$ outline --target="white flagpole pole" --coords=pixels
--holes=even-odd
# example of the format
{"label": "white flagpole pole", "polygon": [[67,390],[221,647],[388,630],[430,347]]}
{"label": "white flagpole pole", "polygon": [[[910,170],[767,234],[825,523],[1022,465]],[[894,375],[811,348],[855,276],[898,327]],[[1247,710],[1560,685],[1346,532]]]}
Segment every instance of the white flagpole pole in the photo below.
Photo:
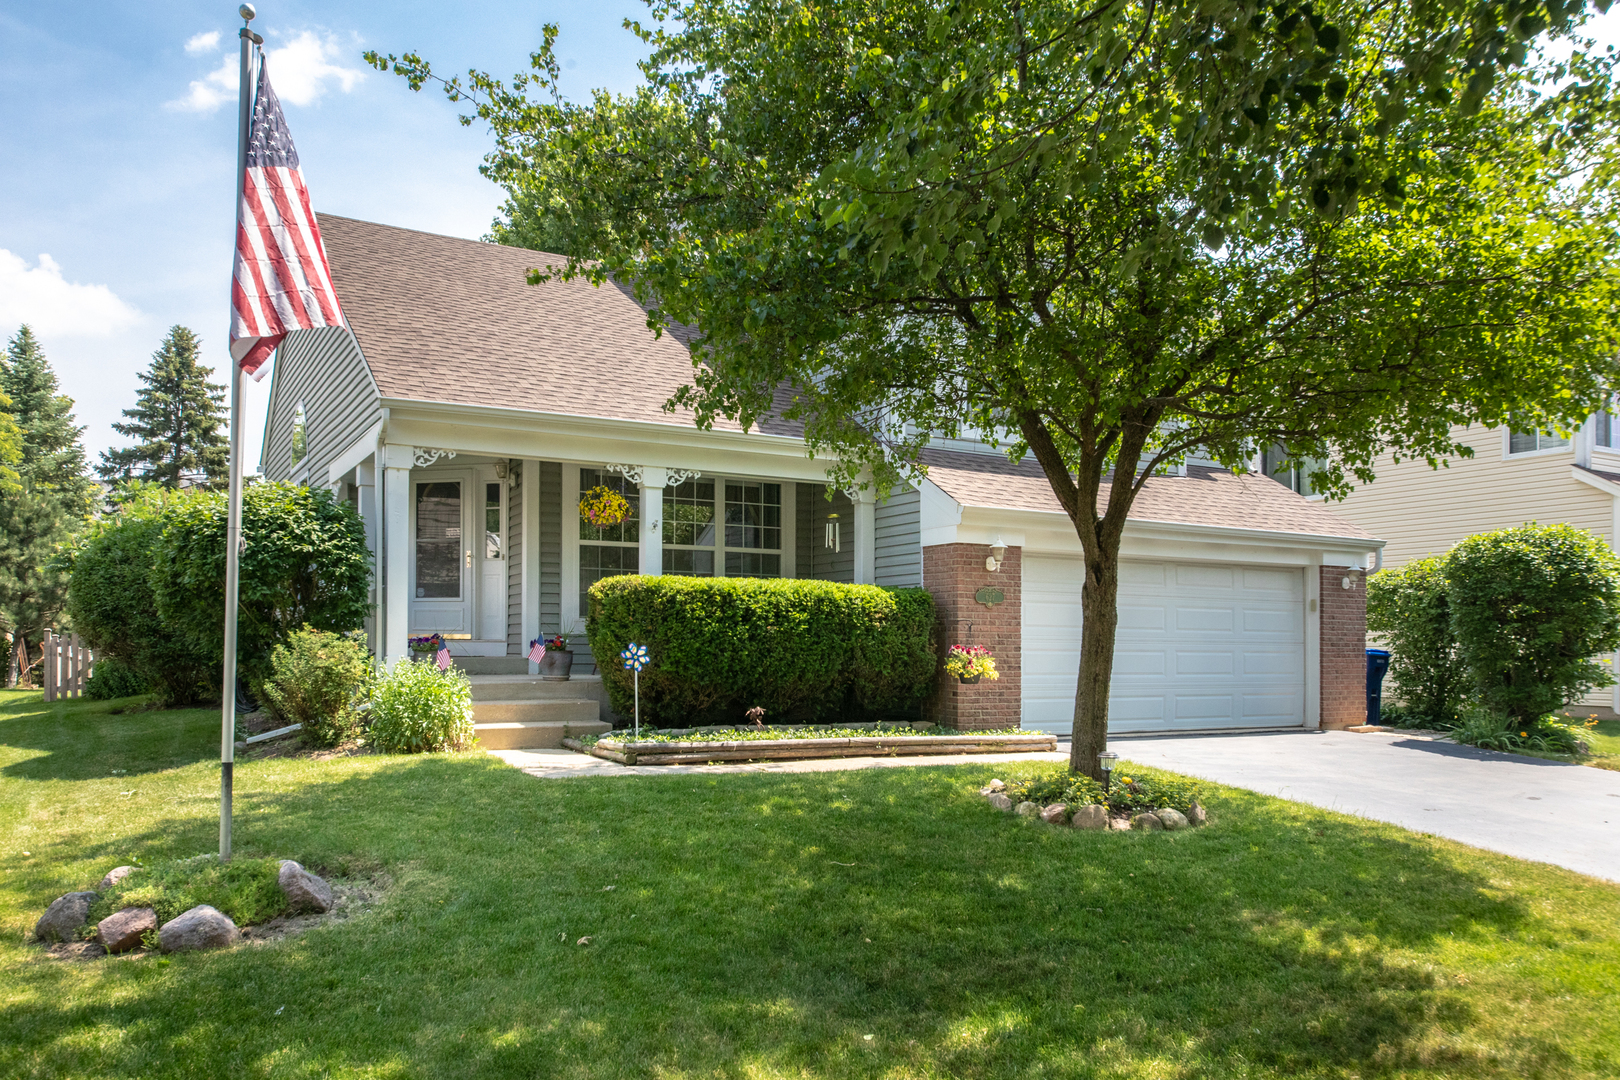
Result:
{"label": "white flagpole pole", "polygon": [[[230,861],[235,731],[236,682],[242,503],[242,390],[244,374],[230,354],[231,394],[227,552],[225,595],[221,721],[221,782],[219,856],[222,863]],[[262,40],[247,27],[257,12],[251,4],[242,4],[238,10],[245,23],[240,32],[239,128],[236,179],[236,225],[241,226],[241,203],[245,175],[248,133],[253,102],[254,46]],[[237,237],[233,230],[233,251]]]}

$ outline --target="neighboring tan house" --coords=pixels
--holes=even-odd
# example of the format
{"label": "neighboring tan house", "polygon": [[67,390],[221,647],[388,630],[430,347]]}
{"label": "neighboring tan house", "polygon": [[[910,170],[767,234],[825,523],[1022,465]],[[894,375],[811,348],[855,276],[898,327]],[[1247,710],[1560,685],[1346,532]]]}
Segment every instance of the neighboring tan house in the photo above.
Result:
{"label": "neighboring tan house", "polygon": [[[579,281],[527,286],[524,271],[546,259],[537,253],[323,215],[320,224],[349,328],[296,332],[282,344],[276,363],[261,464],[267,477],[330,487],[356,503],[377,559],[372,636],[385,659],[398,660],[411,633],[444,631],[468,667],[527,673],[527,641],[543,632],[582,635],[589,585],[617,572],[796,577],[930,589],[941,611],[940,641],[989,645],[1003,678],[967,687],[942,678],[927,708],[934,719],[957,727],[1022,726],[1068,731],[1078,668],[1081,566],[1077,536],[1034,463],[1011,464],[996,450],[961,439],[928,452],[929,476],[878,504],[869,491],[827,493],[827,462],[808,455],[798,427],[771,419],[749,433],[726,421],[705,432],[663,404],[693,370],[683,333],[654,337],[628,291]],[[1361,722],[1364,709],[1364,573],[1382,542],[1341,516],[1265,478],[1192,467],[1148,482],[1126,531],[1112,715],[1119,732],[1338,726]],[[638,515],[617,529],[595,530],[578,518],[579,492],[602,483],[625,493]]]}
{"label": "neighboring tan house", "polygon": [[[1375,464],[1376,479],[1333,507],[1340,514],[1384,539],[1383,567],[1397,568],[1426,555],[1441,555],[1467,536],[1537,521],[1543,524],[1565,523],[1597,533],[1613,547],[1620,532],[1620,435],[1608,413],[1599,413],[1569,437],[1520,433],[1477,425],[1456,429],[1456,439],[1474,450],[1471,458],[1453,458],[1438,470],[1421,461],[1394,462],[1386,453]],[[1620,710],[1620,687],[1591,694],[1582,705]]]}

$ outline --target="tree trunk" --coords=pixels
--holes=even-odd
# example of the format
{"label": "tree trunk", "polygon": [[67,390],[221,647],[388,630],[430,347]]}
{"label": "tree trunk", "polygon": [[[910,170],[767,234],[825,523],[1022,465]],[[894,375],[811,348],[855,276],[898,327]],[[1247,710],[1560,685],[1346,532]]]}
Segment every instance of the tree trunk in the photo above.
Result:
{"label": "tree trunk", "polygon": [[1110,688],[1118,615],[1118,542],[1111,544],[1099,537],[1100,552],[1086,552],[1086,574],[1082,594],[1082,642],[1072,732],[1070,768],[1100,781],[1104,778],[1097,755],[1106,749]]}

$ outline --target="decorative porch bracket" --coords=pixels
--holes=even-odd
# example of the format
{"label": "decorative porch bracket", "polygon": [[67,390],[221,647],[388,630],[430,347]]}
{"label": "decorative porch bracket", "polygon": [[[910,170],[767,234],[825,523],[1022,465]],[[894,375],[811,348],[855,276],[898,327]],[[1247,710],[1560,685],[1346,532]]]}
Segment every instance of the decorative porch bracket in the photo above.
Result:
{"label": "decorative porch bracket", "polygon": [[[655,486],[644,482],[644,477],[649,481],[657,479],[656,473],[660,471],[657,467],[609,463],[604,466],[605,471],[620,475],[630,482],[639,486]],[[701,477],[702,473],[697,470],[673,469],[662,469],[666,483],[656,486],[678,486],[690,480]]]}
{"label": "decorative porch bracket", "polygon": [[425,467],[433,465],[441,458],[452,459],[457,456],[457,451],[436,448],[412,446],[412,456],[413,464],[417,467]]}

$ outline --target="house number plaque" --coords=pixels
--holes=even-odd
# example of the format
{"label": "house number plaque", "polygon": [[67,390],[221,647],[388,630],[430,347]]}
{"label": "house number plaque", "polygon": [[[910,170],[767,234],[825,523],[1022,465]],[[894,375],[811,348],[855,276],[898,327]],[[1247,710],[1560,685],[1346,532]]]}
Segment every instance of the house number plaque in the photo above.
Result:
{"label": "house number plaque", "polygon": [[974,596],[975,601],[989,607],[1004,602],[1005,596],[1001,590],[989,587],[978,589]]}

